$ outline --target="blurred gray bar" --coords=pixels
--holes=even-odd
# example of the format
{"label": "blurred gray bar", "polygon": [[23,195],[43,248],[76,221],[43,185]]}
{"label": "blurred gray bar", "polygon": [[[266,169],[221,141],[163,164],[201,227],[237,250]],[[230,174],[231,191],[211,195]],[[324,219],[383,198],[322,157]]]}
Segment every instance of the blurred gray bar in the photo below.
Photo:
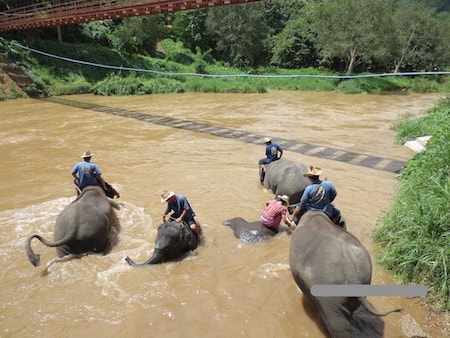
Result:
{"label": "blurred gray bar", "polygon": [[316,297],[352,297],[375,296],[385,296],[408,297],[420,297],[425,296],[427,289],[425,286],[421,285],[324,285],[326,284],[320,285],[318,284],[311,287],[311,294]]}

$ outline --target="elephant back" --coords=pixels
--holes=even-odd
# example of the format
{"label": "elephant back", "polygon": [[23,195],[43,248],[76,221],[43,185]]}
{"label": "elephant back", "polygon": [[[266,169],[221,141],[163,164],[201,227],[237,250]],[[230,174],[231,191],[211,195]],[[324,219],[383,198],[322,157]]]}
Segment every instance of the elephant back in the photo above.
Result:
{"label": "elephant back", "polygon": [[301,163],[285,159],[280,159],[280,160],[270,163],[267,167],[264,180],[264,188],[270,190],[275,194],[280,195],[288,195],[291,204],[299,202],[304,190],[310,183],[309,179],[308,179],[302,175],[307,171],[307,166]]}

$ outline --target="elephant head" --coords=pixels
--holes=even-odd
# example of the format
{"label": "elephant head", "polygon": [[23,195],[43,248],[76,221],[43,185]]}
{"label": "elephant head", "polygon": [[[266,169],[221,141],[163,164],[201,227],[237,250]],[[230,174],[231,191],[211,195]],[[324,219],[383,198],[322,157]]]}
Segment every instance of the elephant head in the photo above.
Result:
{"label": "elephant head", "polygon": [[238,217],[225,221],[223,224],[232,228],[235,237],[247,243],[254,243],[263,241],[273,237],[277,233],[265,227],[260,221],[248,222],[244,219],[240,217]]}
{"label": "elephant head", "polygon": [[[179,258],[185,253],[197,248],[201,240],[190,228],[186,223],[182,222],[169,221],[161,224],[158,228],[157,236],[155,240],[155,245],[153,255],[145,262],[137,264],[132,259],[127,256],[125,259],[130,266],[142,266],[161,263]],[[200,226],[197,222],[197,226],[200,230]]]}

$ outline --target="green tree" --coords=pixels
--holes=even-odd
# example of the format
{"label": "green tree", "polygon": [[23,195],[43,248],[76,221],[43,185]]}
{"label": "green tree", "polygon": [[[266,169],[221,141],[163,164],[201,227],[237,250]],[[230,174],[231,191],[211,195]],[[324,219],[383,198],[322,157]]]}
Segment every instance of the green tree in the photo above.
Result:
{"label": "green tree", "polygon": [[86,23],[80,24],[82,34],[92,41],[94,41],[104,46],[111,47],[111,37],[110,35],[115,25],[113,20],[104,20],[102,21],[94,21]]}
{"label": "green tree", "polygon": [[269,27],[262,21],[262,5],[257,2],[252,4],[246,4],[230,6],[218,7],[210,9],[208,15],[206,22],[206,26],[209,32],[214,35],[216,45],[215,56],[221,60],[228,61],[231,65],[241,67],[256,67],[264,64],[267,59],[267,46],[266,41],[269,31]]}
{"label": "green tree", "polygon": [[157,42],[167,37],[168,35],[168,30],[165,24],[166,18],[164,15],[154,15],[152,16],[144,16],[128,18],[123,19],[121,23],[115,27],[110,36],[112,46],[122,52],[130,54],[137,53],[141,53],[151,55],[155,55]]}
{"label": "green tree", "polygon": [[176,39],[180,40],[186,48],[188,48],[194,53],[198,47],[202,51],[207,51],[211,46],[211,38],[206,29],[206,20],[208,13],[208,9],[205,9],[192,11],[180,12],[175,12],[175,19],[172,26],[173,33]]}
{"label": "green tree", "polygon": [[276,35],[282,31],[291,19],[296,19],[301,13],[302,8],[310,1],[306,0],[266,0],[262,2],[263,8],[263,20],[270,28],[272,35]]}
{"label": "green tree", "polygon": [[346,74],[351,75],[356,67],[365,64],[371,64],[374,60],[386,58],[387,47],[384,43],[384,36],[391,26],[390,16],[386,14],[392,9],[392,0],[338,0],[325,4],[318,5],[316,20],[313,24],[316,39],[314,44],[319,51],[323,63],[330,64],[336,60],[345,62],[346,66]]}
{"label": "green tree", "polygon": [[434,54],[436,59],[436,67],[443,69],[450,69],[450,13],[443,13],[437,17],[438,23],[434,37],[436,41],[435,44]]}
{"label": "green tree", "polygon": [[433,56],[436,38],[435,34],[436,22],[433,17],[434,11],[430,8],[421,3],[415,3],[399,4],[394,14],[395,20],[395,25],[394,29],[395,33],[395,39],[399,47],[394,56],[394,72],[398,72],[402,68],[410,68],[414,69],[419,68],[423,69],[426,64],[432,63]]}
{"label": "green tree", "polygon": [[280,33],[275,35],[270,38],[271,54],[271,64],[278,67],[287,68],[313,67],[318,65],[317,62],[317,54],[314,45],[314,33],[311,29],[311,25],[314,20],[315,10],[311,7],[309,8],[305,8],[301,15],[294,19],[291,19]]}

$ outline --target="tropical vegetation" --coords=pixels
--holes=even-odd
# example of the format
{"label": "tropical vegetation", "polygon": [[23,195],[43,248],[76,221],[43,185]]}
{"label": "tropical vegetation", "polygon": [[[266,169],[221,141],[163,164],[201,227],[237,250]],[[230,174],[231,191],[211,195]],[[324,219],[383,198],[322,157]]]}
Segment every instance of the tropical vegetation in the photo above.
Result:
{"label": "tropical vegetation", "polygon": [[447,97],[421,118],[412,118],[408,115],[396,126],[398,141],[402,143],[420,136],[430,135],[431,139],[426,143],[426,150],[413,157],[398,177],[400,184],[394,201],[387,212],[380,218],[374,230],[373,237],[378,247],[378,261],[394,274],[401,282],[427,285],[428,289],[427,298],[441,308],[450,311],[450,150],[450,97]]}
{"label": "tropical vegetation", "polygon": [[[253,3],[157,15],[91,22],[60,27],[61,35],[57,34],[57,27],[3,33],[3,56],[22,67],[41,89],[45,89],[51,95],[91,92],[103,95],[119,95],[190,91],[262,92],[271,89],[308,90],[340,90],[351,93],[356,92],[415,91],[426,92],[449,91],[449,75],[385,76],[405,72],[449,71],[450,67],[450,7],[446,1],[352,0],[318,1],[294,0],[267,0]],[[31,2],[24,0],[19,3],[11,1],[0,2],[0,8],[8,8]],[[374,73],[382,75],[376,78],[371,77]]]}

